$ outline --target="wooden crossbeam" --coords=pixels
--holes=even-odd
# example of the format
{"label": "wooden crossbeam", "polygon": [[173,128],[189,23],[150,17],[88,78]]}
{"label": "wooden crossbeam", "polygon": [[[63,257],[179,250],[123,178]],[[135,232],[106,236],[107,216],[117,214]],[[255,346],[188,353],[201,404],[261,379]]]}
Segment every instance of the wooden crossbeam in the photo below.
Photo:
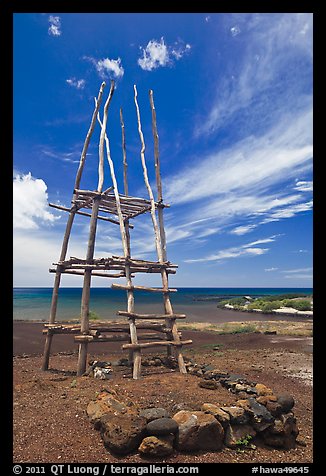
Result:
{"label": "wooden crossbeam", "polygon": [[[129,332],[124,334],[106,335],[74,335],[74,341],[78,343],[83,342],[94,343],[107,342],[111,342],[130,341],[130,336]],[[158,339],[161,337],[160,334],[138,334],[138,340],[143,340]],[[166,342],[166,340],[162,340],[158,342]]]}
{"label": "wooden crossbeam", "polygon": [[[92,271],[92,276],[102,277],[113,278],[125,277],[125,273],[116,273],[112,274],[108,273]],[[79,275],[83,276],[84,275],[84,271],[75,270],[69,269],[64,269],[60,271],[65,274]],[[56,273],[57,269],[51,268],[49,270],[50,273]]]}
{"label": "wooden crossbeam", "polygon": [[117,315],[122,316],[129,317],[127,318],[144,319],[182,319],[186,318],[186,314],[142,314],[132,313],[125,311],[117,311]]}
{"label": "wooden crossbeam", "polygon": [[145,343],[131,344],[124,344],[122,345],[122,349],[130,349],[134,350],[159,346],[165,346],[170,345],[174,346],[179,347],[183,345],[188,345],[192,344],[192,340],[187,340],[178,342],[174,341],[175,340],[171,341],[163,340],[165,341],[158,341]]}
{"label": "wooden crossbeam", "polygon": [[[59,205],[51,203],[48,204],[48,205],[53,208],[59,209],[60,210],[69,212],[74,211],[70,208],[69,208]],[[106,217],[99,215],[98,214],[97,219],[110,222],[115,224],[119,224],[120,223],[116,220]],[[84,216],[91,217],[91,214],[86,212],[83,212],[79,210],[74,212],[76,214]]]}
{"label": "wooden crossbeam", "polygon": [[172,288],[168,289],[160,288],[156,288],[143,286],[133,285],[122,285],[113,283],[111,286],[112,289],[134,290],[139,290],[151,292],[161,292],[166,293],[173,292],[177,292],[177,289]]}

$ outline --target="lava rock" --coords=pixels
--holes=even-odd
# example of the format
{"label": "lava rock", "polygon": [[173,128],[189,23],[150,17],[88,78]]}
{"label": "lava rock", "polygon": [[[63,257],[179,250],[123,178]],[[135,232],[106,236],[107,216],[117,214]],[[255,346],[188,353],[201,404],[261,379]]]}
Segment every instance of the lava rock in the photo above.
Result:
{"label": "lava rock", "polygon": [[226,407],[221,407],[221,409],[230,415],[230,422],[236,424],[244,424],[248,423],[249,419],[249,417],[244,409],[240,407],[236,406],[224,406]]}
{"label": "lava rock", "polygon": [[123,414],[119,415],[111,415],[102,426],[101,434],[105,445],[111,452],[121,455],[125,455],[137,449],[145,435],[146,429],[146,419],[137,415],[128,415]]}
{"label": "lava rock", "polygon": [[153,408],[150,408],[144,409],[140,411],[139,415],[145,418],[146,418],[147,423],[148,423],[153,420],[160,418],[167,418],[170,416],[167,410],[163,408],[157,407]]}
{"label": "lava rock", "polygon": [[218,382],[210,380],[202,379],[198,384],[199,387],[213,390],[217,389],[219,386]]}
{"label": "lava rock", "polygon": [[172,417],[178,423],[179,429],[177,440],[177,448],[182,451],[197,451],[199,450],[214,451],[221,449],[223,445],[224,434],[224,430],[221,424],[217,421],[213,415],[198,411],[191,412],[189,411],[181,411]]}
{"label": "lava rock", "polygon": [[262,434],[264,442],[268,445],[273,447],[280,448],[289,449],[295,447],[296,438],[299,433],[296,422],[296,418],[294,416],[292,412],[287,414],[281,415],[279,419],[275,419],[274,424],[270,427],[265,430]]}
{"label": "lava rock", "polygon": [[282,412],[283,413],[288,413],[293,407],[295,403],[294,399],[293,398],[290,394],[282,394],[277,397],[277,402],[280,406],[281,404]]}
{"label": "lava rock", "polygon": [[141,443],[138,449],[139,452],[144,455],[161,457],[169,455],[173,452],[173,447],[174,435],[167,435],[165,436],[159,436],[161,437],[153,436],[149,436],[144,438]]}
{"label": "lava rock", "polygon": [[176,421],[172,418],[168,418],[164,417],[165,418],[159,418],[151,421],[147,424],[146,429],[147,433],[151,435],[157,436],[166,435],[172,433],[176,433],[178,430],[178,425]]}
{"label": "lava rock", "polygon": [[216,405],[209,403],[204,403],[201,408],[201,412],[202,411],[206,413],[211,414],[220,422],[224,429],[227,427],[230,421],[230,415],[226,412]]}
{"label": "lava rock", "polygon": [[255,387],[258,395],[259,396],[273,395],[273,390],[263,384],[257,383]]}
{"label": "lava rock", "polygon": [[251,396],[248,400],[250,408],[251,414],[252,414],[251,419],[252,425],[255,430],[260,432],[264,430],[273,424],[274,420],[272,415],[265,406],[259,403]]}

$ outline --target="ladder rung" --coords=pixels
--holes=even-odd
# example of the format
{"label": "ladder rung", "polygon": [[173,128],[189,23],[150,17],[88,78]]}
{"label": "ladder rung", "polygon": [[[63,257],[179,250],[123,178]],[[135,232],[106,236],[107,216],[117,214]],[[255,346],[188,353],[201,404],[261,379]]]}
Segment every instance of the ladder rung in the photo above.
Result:
{"label": "ladder rung", "polygon": [[138,285],[132,286],[117,284],[113,283],[111,286],[112,289],[134,290],[140,290],[152,292],[161,292],[165,293],[170,292],[177,292],[177,289],[173,289],[155,288],[143,286],[136,286]]}
{"label": "ladder rung", "polygon": [[127,318],[144,319],[182,319],[186,318],[186,314],[142,314],[132,313],[125,311],[119,311],[118,310],[117,315],[122,316],[129,317]]}
{"label": "ladder rung", "polygon": [[122,349],[128,349],[135,350],[143,348],[148,348],[162,345],[164,346],[169,345],[180,346],[190,344],[192,344],[192,340],[185,340],[180,342],[172,341],[160,341],[145,343],[130,344],[126,344],[122,345]]}

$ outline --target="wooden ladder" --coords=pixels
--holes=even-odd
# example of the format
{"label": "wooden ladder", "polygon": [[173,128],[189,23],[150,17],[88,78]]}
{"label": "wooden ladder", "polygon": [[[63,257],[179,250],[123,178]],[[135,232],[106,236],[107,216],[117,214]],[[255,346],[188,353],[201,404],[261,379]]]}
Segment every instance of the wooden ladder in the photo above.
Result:
{"label": "wooden ladder", "polygon": [[[167,346],[168,355],[172,355],[172,349],[175,350],[180,372],[187,373],[181,351],[182,346],[192,341],[181,341],[175,320],[185,318],[184,314],[174,314],[169,294],[177,289],[169,289],[168,274],[176,272],[170,266],[176,267],[167,261],[163,214],[163,210],[167,205],[163,205],[162,188],[160,172],[158,136],[156,122],[156,115],[153,98],[153,91],[149,92],[152,115],[152,128],[154,140],[154,151],[156,180],[158,195],[156,202],[148,178],[145,156],[145,144],[141,124],[136,85],[134,88],[134,98],[137,115],[138,130],[141,142],[141,160],[145,184],[149,195],[149,200],[128,196],[127,167],[124,124],[121,108],[120,117],[122,136],[124,195],[119,194],[113,162],[111,158],[109,142],[106,132],[108,110],[114,91],[114,81],[111,81],[111,88],[104,106],[103,117],[101,122],[99,111],[105,83],[102,83],[95,105],[90,127],[86,137],[75,181],[71,209],[53,204],[49,205],[70,212],[63,240],[60,257],[56,269],[49,270],[55,273],[55,280],[53,289],[49,322],[49,328],[45,330],[46,336],[43,358],[42,370],[48,369],[52,338],[55,333],[70,333],[68,327],[56,330],[55,322],[60,282],[62,273],[81,275],[84,277],[81,305],[81,314],[80,335],[74,338],[79,344],[77,375],[82,375],[86,369],[88,342],[105,341],[104,339],[96,340],[89,323],[89,308],[91,276],[126,277],[126,285],[113,284],[111,288],[127,290],[127,311],[119,311],[118,314],[128,318],[130,342],[121,347],[130,351],[129,357],[133,364],[133,379],[141,378],[141,349],[163,345]],[[130,246],[130,228],[129,219],[150,211],[155,235],[155,242],[158,261],[132,260]],[[102,259],[94,259],[95,238],[98,218],[119,225],[123,249],[123,257],[111,257],[115,264],[101,267]],[[99,174],[97,191],[80,190],[80,183],[90,140],[95,127],[96,118],[101,128],[99,147]],[[67,249],[75,214],[90,216],[89,238],[85,260],[74,259],[66,260]],[[164,314],[136,314],[134,307],[134,293],[138,290],[163,293]],[[143,319],[164,319],[167,331],[166,340],[138,343],[136,320]],[[162,288],[153,288],[134,285],[132,280],[133,272],[147,272],[147,266],[149,271],[161,273]],[[104,177],[104,143],[112,181],[112,186],[103,191]],[[115,215],[118,220],[99,215],[100,211]],[[117,274],[110,274],[97,269],[124,271]],[[81,208],[91,209],[91,213],[81,212]],[[156,216],[157,209],[158,221]]]}

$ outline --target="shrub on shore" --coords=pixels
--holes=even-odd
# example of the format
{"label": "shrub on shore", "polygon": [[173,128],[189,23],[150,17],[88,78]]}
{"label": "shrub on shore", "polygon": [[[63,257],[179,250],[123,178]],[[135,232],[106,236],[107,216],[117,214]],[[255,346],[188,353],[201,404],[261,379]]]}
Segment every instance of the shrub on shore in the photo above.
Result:
{"label": "shrub on shore", "polygon": [[282,307],[290,307],[300,311],[312,311],[312,296],[305,296],[301,294],[286,294],[282,295],[263,296],[256,298],[249,303],[247,297],[239,297],[220,301],[217,307],[223,308],[227,305],[233,306],[233,309],[238,310],[252,311],[258,309],[265,313],[273,311]]}

